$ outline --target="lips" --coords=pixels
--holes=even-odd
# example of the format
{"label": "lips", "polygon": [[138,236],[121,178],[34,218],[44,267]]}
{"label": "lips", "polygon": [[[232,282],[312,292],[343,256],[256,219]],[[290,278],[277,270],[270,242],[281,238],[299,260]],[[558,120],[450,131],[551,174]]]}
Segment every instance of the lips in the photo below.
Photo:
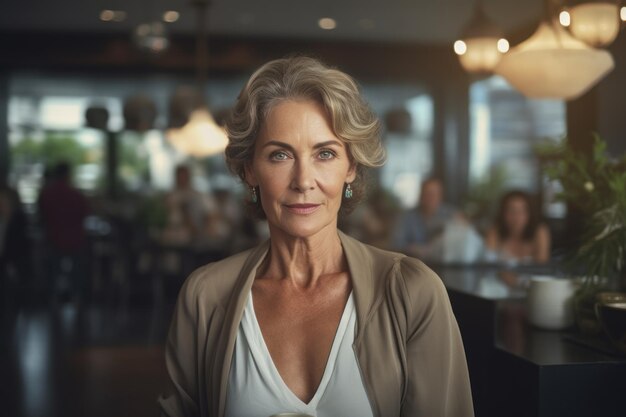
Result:
{"label": "lips", "polygon": [[291,212],[297,214],[308,214],[312,213],[317,210],[317,208],[321,205],[317,204],[289,204],[284,206]]}

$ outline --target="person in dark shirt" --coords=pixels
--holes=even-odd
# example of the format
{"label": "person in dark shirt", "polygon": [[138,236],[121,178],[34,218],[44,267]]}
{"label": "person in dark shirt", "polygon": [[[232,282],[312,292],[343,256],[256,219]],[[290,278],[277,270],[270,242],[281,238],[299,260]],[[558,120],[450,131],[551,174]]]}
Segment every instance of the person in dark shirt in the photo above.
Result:
{"label": "person in dark shirt", "polygon": [[51,180],[41,191],[38,203],[39,213],[49,257],[51,261],[49,271],[53,286],[59,274],[65,274],[69,276],[77,296],[81,295],[84,280],[81,276],[84,269],[86,243],[86,235],[84,227],[84,221],[89,212],[88,202],[81,192],[72,185],[70,164],[61,161],[54,169]]}

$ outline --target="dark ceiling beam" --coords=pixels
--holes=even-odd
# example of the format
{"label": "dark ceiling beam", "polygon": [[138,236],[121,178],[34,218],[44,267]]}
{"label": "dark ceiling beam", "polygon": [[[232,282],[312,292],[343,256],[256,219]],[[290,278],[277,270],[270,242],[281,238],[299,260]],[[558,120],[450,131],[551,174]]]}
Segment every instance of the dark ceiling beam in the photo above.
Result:
{"label": "dark ceiling beam", "polygon": [[[328,42],[297,40],[233,38],[211,36],[209,50],[209,71],[214,74],[246,74],[268,60],[298,53],[316,56],[353,74],[363,78],[434,82],[438,79],[465,77],[451,48],[410,43]],[[193,73],[196,64],[195,49],[195,40],[193,36],[172,36],[170,48],[159,55],[152,55],[138,50],[132,42],[130,36],[117,34],[65,33],[0,32],[0,67],[11,70],[35,69],[109,72],[146,71],[154,72]]]}

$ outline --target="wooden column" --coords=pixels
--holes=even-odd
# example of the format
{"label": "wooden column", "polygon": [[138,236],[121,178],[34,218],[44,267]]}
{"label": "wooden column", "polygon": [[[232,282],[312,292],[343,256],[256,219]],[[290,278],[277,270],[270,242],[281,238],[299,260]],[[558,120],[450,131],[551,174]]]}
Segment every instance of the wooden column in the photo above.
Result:
{"label": "wooden column", "polygon": [[8,74],[3,71],[0,74],[0,183],[8,177],[10,159],[9,154],[8,131],[8,101],[9,99]]}
{"label": "wooden column", "polygon": [[452,79],[441,80],[432,91],[434,104],[433,154],[434,160],[433,175],[441,178],[444,183],[446,191],[446,200],[459,205],[468,188],[469,166],[469,82],[467,78]]}

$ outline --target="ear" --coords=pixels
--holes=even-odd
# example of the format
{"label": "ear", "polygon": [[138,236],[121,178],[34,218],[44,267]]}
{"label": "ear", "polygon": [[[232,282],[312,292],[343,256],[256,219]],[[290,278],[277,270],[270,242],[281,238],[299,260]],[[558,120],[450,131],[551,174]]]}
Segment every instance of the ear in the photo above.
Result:
{"label": "ear", "polygon": [[352,162],[348,171],[346,178],[346,183],[351,183],[356,179],[357,167],[356,163]]}
{"label": "ear", "polygon": [[244,172],[245,182],[250,186],[254,187],[258,185],[258,182],[252,166],[251,162],[246,162],[244,166]]}

